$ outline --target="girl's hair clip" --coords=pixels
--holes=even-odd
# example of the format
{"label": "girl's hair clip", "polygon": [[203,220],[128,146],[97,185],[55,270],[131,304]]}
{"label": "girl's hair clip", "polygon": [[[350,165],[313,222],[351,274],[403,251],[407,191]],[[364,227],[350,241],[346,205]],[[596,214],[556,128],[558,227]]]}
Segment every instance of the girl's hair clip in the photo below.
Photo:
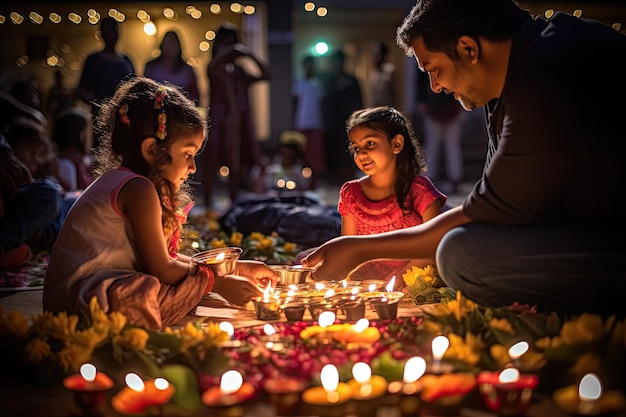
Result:
{"label": "girl's hair clip", "polygon": [[157,125],[158,123],[157,131],[155,135],[159,140],[163,140],[167,137],[166,126],[166,122],[167,120],[164,103],[164,100],[167,95],[167,91],[164,87],[160,87],[155,95],[155,99],[154,108],[159,110],[157,118]]}
{"label": "girl's hair clip", "polygon": [[118,111],[120,116],[120,122],[126,125],[130,125],[130,121],[128,115],[127,116],[128,109],[129,107],[127,103],[123,103],[120,107]]}

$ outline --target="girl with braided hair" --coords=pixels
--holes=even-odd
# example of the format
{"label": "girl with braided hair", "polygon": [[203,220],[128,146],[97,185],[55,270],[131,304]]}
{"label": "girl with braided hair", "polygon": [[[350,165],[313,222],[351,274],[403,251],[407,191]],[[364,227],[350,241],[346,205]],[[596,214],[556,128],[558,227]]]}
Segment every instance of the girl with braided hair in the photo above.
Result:
{"label": "girl with braided hair", "polygon": [[105,312],[118,311],[125,314],[131,324],[157,329],[175,324],[197,305],[203,295],[211,291],[218,292],[231,303],[242,304],[261,294],[261,279],[276,280],[276,274],[261,262],[239,261],[233,276],[217,277],[207,268],[193,266],[188,256],[178,253],[180,229],[193,202],[187,178],[196,171],[195,157],[203,147],[208,128],[207,123],[190,100],[178,88],[142,77],[134,77],[120,86],[113,97],[103,105],[96,126],[102,134],[103,142],[95,154],[97,179],[81,194],[68,214],[52,252],[45,280],[43,304],[46,311],[77,313],[87,312],[91,298],[95,295]]}

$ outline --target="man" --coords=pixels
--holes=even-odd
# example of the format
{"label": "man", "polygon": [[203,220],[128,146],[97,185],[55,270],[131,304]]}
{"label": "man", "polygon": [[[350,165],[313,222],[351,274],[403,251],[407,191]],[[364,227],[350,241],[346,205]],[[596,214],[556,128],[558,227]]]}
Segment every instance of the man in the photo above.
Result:
{"label": "man", "polygon": [[626,193],[626,166],[623,162],[626,145],[626,105],[622,99],[626,94],[626,38],[610,27],[557,12],[551,20],[534,19],[509,0],[419,0],[396,33],[398,44],[415,57],[420,69],[429,74],[432,91],[453,95],[467,111],[484,106],[489,139],[484,173],[464,202],[421,226],[378,235],[341,237],[326,243],[302,262],[309,266],[321,264],[312,277],[319,279],[342,279],[361,262],[376,258],[428,258],[436,255],[438,269],[444,282],[473,300],[487,306],[503,306],[518,302],[568,314],[584,311],[606,314],[625,308],[621,298],[626,287],[626,250],[624,204]]}

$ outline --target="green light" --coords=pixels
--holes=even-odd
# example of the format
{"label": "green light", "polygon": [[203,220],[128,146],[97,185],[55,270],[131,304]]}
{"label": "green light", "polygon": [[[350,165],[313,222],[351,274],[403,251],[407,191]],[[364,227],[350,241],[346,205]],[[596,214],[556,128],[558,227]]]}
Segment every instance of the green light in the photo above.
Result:
{"label": "green light", "polygon": [[315,54],[320,55],[324,55],[328,53],[330,48],[329,49],[329,45],[325,42],[321,41],[315,44],[314,49]]}

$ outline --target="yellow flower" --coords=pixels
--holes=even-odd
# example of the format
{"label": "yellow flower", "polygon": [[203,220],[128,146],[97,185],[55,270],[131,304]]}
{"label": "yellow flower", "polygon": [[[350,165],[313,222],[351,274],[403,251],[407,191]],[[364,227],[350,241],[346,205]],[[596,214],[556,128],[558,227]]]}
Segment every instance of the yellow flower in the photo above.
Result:
{"label": "yellow flower", "polygon": [[435,283],[436,271],[431,265],[427,265],[426,267],[422,268],[415,266],[408,270],[402,276],[403,279],[406,285],[412,286],[417,284],[421,290],[431,286]]}
{"label": "yellow flower", "polygon": [[212,248],[225,248],[226,246],[226,244],[224,240],[222,239],[215,239],[215,238],[211,240],[209,244]]}
{"label": "yellow flower", "polygon": [[256,248],[259,249],[268,249],[272,247],[273,246],[273,242],[272,240],[268,238],[264,238],[256,244]]}
{"label": "yellow flower", "polygon": [[243,239],[243,234],[239,232],[233,232],[230,238],[230,241],[232,245],[237,246],[241,246]]}
{"label": "yellow flower", "polygon": [[52,355],[52,351],[50,345],[45,341],[39,338],[35,338],[29,342],[25,349],[26,359],[27,363],[38,363]]}
{"label": "yellow flower", "polygon": [[111,324],[110,329],[112,335],[118,335],[125,326],[127,322],[127,317],[123,314],[119,312],[111,312],[109,315],[109,319]]}
{"label": "yellow flower", "polygon": [[143,351],[146,347],[147,342],[150,337],[147,331],[143,329],[139,328],[129,328],[119,335],[115,336],[113,339],[113,343],[117,344],[127,350],[136,351]]}
{"label": "yellow flower", "polygon": [[[537,371],[547,364],[547,360],[543,354],[532,350],[529,350],[518,358],[515,365],[521,370],[526,371]],[[513,361],[508,354],[508,349],[498,343],[490,347],[490,353],[499,368],[504,368]]]}
{"label": "yellow flower", "polygon": [[13,335],[19,338],[25,337],[28,333],[30,326],[29,319],[22,314],[16,311],[9,311],[7,314],[2,316],[2,328],[6,330],[8,333]]}
{"label": "yellow flower", "polygon": [[265,239],[265,235],[261,234],[263,233],[256,232],[252,232],[249,236],[249,239],[252,240],[260,241],[264,239]]}
{"label": "yellow flower", "polygon": [[451,344],[444,354],[444,358],[460,360],[472,366],[477,364],[480,358],[480,353],[485,347],[480,336],[467,332],[464,338],[453,333],[449,334],[448,337]]}
{"label": "yellow flower", "polygon": [[496,363],[498,369],[505,368],[507,364],[511,363],[511,359],[508,353],[508,349],[504,346],[499,344],[495,344],[490,347],[490,354]]}
{"label": "yellow flower", "polygon": [[535,346],[539,349],[545,351],[549,350],[550,349],[555,349],[561,347],[563,344],[563,340],[558,336],[554,338],[546,337],[540,339],[535,342]]}
{"label": "yellow flower", "polygon": [[81,365],[90,361],[93,349],[80,345],[72,344],[64,347],[57,355],[60,363],[65,372],[74,372],[78,371]]}
{"label": "yellow flower", "polygon": [[450,315],[454,315],[457,321],[461,321],[461,318],[478,308],[477,304],[467,299],[462,297],[461,292],[457,290],[457,296],[455,300],[442,301],[442,304],[436,304],[432,306],[431,314],[440,317]]}
{"label": "yellow flower", "polygon": [[218,231],[222,228],[221,227],[218,221],[211,219],[210,221],[209,219],[208,226],[210,231]]}
{"label": "yellow flower", "polygon": [[587,352],[578,357],[576,362],[571,369],[571,373],[579,378],[583,376],[588,373],[598,373],[601,366],[601,358],[597,355],[592,352]]}
{"label": "yellow flower", "polygon": [[79,317],[76,315],[69,315],[65,312],[61,312],[55,316],[51,312],[46,312],[41,318],[41,325],[44,330],[45,334],[48,334],[53,337],[59,338],[68,337],[76,331],[76,327],[78,323]]}
{"label": "yellow flower", "polygon": [[584,313],[573,320],[565,322],[561,330],[560,335],[564,343],[568,345],[587,344],[599,341],[605,333],[603,320],[601,316],[587,313]]}
{"label": "yellow flower", "polygon": [[503,319],[498,319],[492,318],[489,323],[489,326],[495,329],[497,329],[508,334],[513,335],[515,333],[510,322],[506,319],[502,318]]}
{"label": "yellow flower", "polygon": [[297,244],[290,242],[285,242],[284,247],[284,251],[287,253],[295,253],[297,249]]}

